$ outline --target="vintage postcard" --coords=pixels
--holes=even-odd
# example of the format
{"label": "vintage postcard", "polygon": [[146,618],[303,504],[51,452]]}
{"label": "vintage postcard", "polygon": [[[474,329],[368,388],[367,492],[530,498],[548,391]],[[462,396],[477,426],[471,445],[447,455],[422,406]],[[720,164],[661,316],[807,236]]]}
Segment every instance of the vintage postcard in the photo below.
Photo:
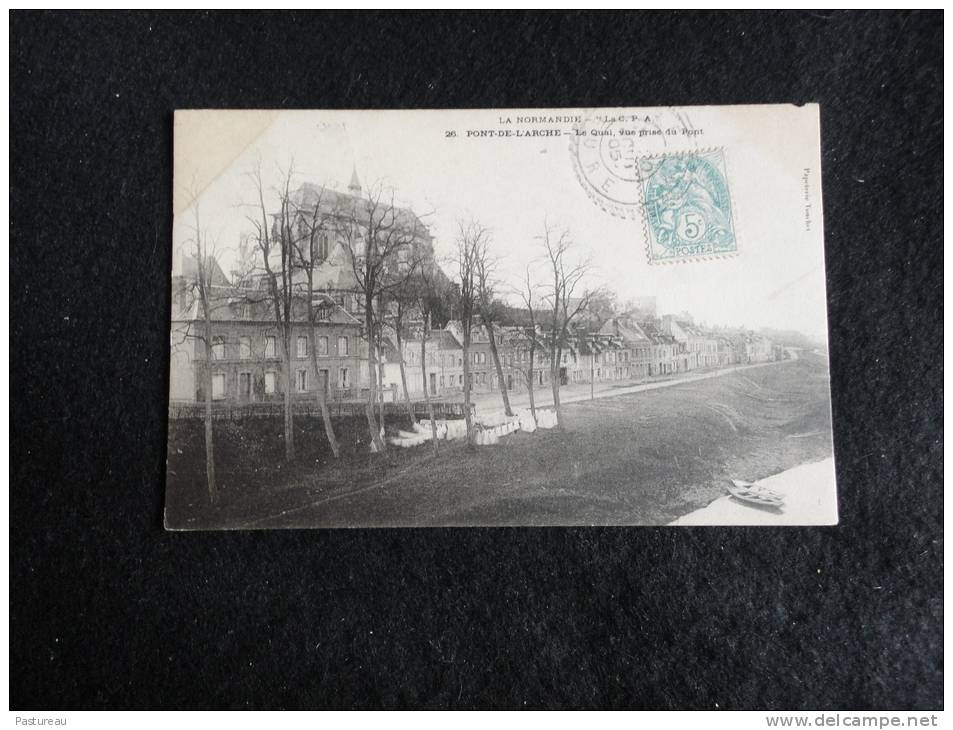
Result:
{"label": "vintage postcard", "polygon": [[536,525],[829,525],[838,523],[829,385],[818,106],[759,105],[722,107],[368,111],[182,111],[176,112],[166,526],[175,530],[346,527]]}

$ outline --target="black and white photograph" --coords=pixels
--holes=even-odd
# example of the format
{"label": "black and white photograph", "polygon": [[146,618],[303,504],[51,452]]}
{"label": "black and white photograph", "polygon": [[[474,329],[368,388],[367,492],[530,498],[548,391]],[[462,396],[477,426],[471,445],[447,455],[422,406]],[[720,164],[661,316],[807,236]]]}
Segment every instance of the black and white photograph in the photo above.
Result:
{"label": "black and white photograph", "polygon": [[830,404],[817,106],[697,107],[693,108],[341,112],[181,111],[176,113],[168,463],[165,520],[169,529],[395,526],[558,525],[837,524]]}

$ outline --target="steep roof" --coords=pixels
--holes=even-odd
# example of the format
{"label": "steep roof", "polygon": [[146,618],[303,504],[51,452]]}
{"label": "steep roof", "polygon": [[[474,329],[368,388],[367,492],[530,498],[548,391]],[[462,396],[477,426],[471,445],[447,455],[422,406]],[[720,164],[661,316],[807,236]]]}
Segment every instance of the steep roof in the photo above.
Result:
{"label": "steep roof", "polygon": [[[214,256],[207,256],[205,260],[205,268],[208,273],[211,286],[226,286],[230,283],[228,278],[221,268],[217,260]],[[199,261],[197,257],[185,255],[182,260],[180,275],[189,280],[197,281],[199,277]]]}
{"label": "steep roof", "polygon": [[674,344],[675,338],[662,331],[657,321],[649,320],[637,323],[640,328],[649,338],[655,344]]}
{"label": "steep roof", "polygon": [[602,334],[611,334],[621,337],[626,344],[644,344],[650,341],[646,333],[644,333],[637,323],[616,317],[609,320],[603,324],[599,331]]}
{"label": "steep roof", "polygon": [[[291,194],[292,201],[299,209],[312,210],[319,204],[322,210],[331,215],[336,213],[352,215],[362,224],[366,225],[369,219],[368,198],[351,192],[341,192],[313,183],[304,183]],[[411,229],[417,226],[420,237],[429,239],[429,231],[416,214],[408,208],[394,206],[393,216],[399,225]],[[382,195],[381,200],[382,213],[386,211],[390,205]],[[352,180],[352,186],[356,181],[356,171]]]}
{"label": "steep roof", "polygon": [[441,330],[437,330],[433,332],[433,338],[437,341],[438,349],[443,350],[457,350],[462,349],[462,345],[456,338],[453,333],[445,329]]}
{"label": "steep roof", "polygon": [[[209,302],[212,319],[221,322],[273,322],[275,317],[273,301],[265,290],[241,288],[230,286],[211,286]],[[193,284],[183,278],[174,285],[173,298],[172,321],[196,321],[202,319],[203,314],[199,297]],[[330,324],[360,324],[357,319],[338,304],[332,296],[322,293],[315,293],[314,302],[316,322]],[[297,293],[292,304],[292,320],[297,323],[308,322],[308,303],[306,294]]]}

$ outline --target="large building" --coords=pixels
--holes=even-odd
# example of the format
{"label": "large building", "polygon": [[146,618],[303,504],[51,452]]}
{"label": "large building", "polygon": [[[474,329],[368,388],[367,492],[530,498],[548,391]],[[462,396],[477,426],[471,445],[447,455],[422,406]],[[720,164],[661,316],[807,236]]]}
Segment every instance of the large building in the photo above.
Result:
{"label": "large building", "polygon": [[[178,277],[173,283],[173,302],[170,374],[170,399],[174,401],[204,401],[206,368],[212,368],[211,386],[213,399],[245,403],[280,399],[284,389],[281,331],[274,319],[272,302],[225,283],[210,288],[209,302],[212,322],[211,359],[207,356],[204,319],[200,300],[186,277]],[[360,388],[359,375],[366,352],[361,323],[329,296],[322,295],[315,308],[315,321],[309,325],[306,301],[296,301],[290,341],[290,367],[293,391],[300,396],[311,395],[320,387],[334,400],[354,397]]]}
{"label": "large building", "polygon": [[[331,399],[358,399],[368,386],[367,345],[364,323],[364,298],[352,260],[352,252],[361,253],[370,227],[391,226],[400,232],[400,242],[386,262],[389,271],[399,272],[417,261],[433,265],[433,240],[427,228],[411,210],[384,205],[376,210],[364,195],[355,173],[346,193],[305,183],[289,196],[293,213],[289,227],[295,239],[289,289],[292,293],[289,371],[295,398],[315,399],[320,387]],[[245,238],[239,248],[239,261],[230,280],[211,256],[206,265],[212,326],[211,359],[207,355],[203,311],[198,293],[199,267],[194,258],[177,251],[173,278],[170,397],[173,401],[195,402],[204,400],[206,368],[212,368],[212,398],[218,400],[240,403],[279,399],[284,391],[282,327],[277,324],[268,273],[281,264],[276,245],[268,259]],[[309,320],[307,279],[312,272],[313,320]],[[313,261],[301,241],[314,234],[315,245]],[[282,234],[275,219],[272,237]],[[320,228],[308,228],[315,221],[322,221]]]}

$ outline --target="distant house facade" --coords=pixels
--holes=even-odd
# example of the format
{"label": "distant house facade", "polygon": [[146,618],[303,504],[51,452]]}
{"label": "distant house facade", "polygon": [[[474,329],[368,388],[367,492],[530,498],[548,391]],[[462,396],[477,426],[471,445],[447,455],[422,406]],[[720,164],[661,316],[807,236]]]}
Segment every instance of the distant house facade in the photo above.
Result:
{"label": "distant house facade", "polygon": [[662,329],[674,338],[679,345],[678,359],[679,363],[678,371],[687,371],[717,367],[719,359],[718,350],[718,342],[716,338],[691,322],[683,319],[677,319],[673,316],[667,314],[662,320]]}
{"label": "distant house facade", "polygon": [[[470,342],[468,350],[471,392],[498,390],[498,378],[490,344],[490,337],[488,329],[478,322],[474,322],[471,328]],[[497,350],[503,365],[503,351],[506,347],[506,334],[503,328],[493,327],[493,335],[496,341]],[[463,343],[463,324],[458,320],[451,320],[445,328],[457,342]]]}
{"label": "distant house facade", "polygon": [[627,352],[626,372],[624,377],[634,379],[642,379],[651,375],[650,368],[653,358],[653,342],[646,332],[633,320],[617,317],[606,321],[600,330],[600,334],[607,334],[618,338],[622,341]]}
{"label": "distant house facade", "polygon": [[650,357],[648,365],[648,376],[655,376],[672,375],[679,371],[678,367],[679,359],[679,344],[674,337],[663,330],[658,320],[645,320],[638,323],[640,329],[650,339]]}
{"label": "distant house facade", "polygon": [[[461,393],[463,384],[462,347],[451,332],[444,330],[433,330],[426,342],[426,389],[430,396],[439,397]],[[424,369],[421,363],[421,338],[402,339],[404,364],[408,391],[412,397],[422,396],[424,392]],[[391,349],[386,359],[384,380],[386,385],[403,393],[400,377],[400,364],[395,347]]]}
{"label": "distant house facade", "polygon": [[[541,329],[527,326],[506,326],[502,328],[504,349],[501,354],[508,389],[519,392],[527,390],[531,380],[535,390],[550,384],[550,359],[548,351],[544,346]],[[530,351],[534,346],[532,369],[530,367]]]}

